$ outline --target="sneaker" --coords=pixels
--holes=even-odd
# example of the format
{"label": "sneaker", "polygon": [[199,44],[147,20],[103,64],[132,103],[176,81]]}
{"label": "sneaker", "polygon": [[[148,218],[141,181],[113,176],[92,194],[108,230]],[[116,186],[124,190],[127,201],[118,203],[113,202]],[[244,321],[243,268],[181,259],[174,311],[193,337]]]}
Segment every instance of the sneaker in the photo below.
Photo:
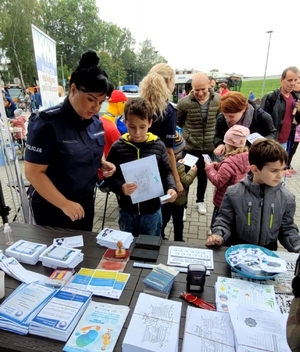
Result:
{"label": "sneaker", "polygon": [[182,221],[185,222],[187,218],[186,215],[186,208],[184,208],[184,211]]}
{"label": "sneaker", "polygon": [[197,202],[198,211],[201,215],[205,215],[206,214],[206,210],[205,203],[203,202],[199,202],[198,204]]}

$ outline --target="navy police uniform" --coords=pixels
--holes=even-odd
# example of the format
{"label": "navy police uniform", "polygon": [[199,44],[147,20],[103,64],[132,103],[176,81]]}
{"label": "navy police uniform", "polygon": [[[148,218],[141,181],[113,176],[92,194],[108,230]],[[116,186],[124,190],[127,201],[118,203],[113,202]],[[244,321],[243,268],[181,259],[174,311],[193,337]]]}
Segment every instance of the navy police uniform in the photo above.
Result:
{"label": "navy police uniform", "polygon": [[176,131],[177,119],[177,110],[175,106],[171,103],[168,103],[167,107],[165,111],[162,119],[154,119],[152,125],[149,129],[148,131],[159,137],[164,143],[167,149],[168,148],[174,148],[175,146]]}
{"label": "navy police uniform", "polygon": [[81,204],[85,212],[85,217],[74,222],[59,209],[48,202],[33,189],[31,204],[35,220],[38,225],[91,231],[93,226],[94,210],[94,190],[97,179],[97,170],[100,166],[102,156],[104,147],[104,132],[101,121],[95,116],[88,120],[83,120],[75,111],[71,105],[67,97],[63,103],[57,106],[46,110],[33,117],[28,126],[28,131],[25,160],[32,163],[44,165],[48,165],[46,174],[55,186],[67,199]]}

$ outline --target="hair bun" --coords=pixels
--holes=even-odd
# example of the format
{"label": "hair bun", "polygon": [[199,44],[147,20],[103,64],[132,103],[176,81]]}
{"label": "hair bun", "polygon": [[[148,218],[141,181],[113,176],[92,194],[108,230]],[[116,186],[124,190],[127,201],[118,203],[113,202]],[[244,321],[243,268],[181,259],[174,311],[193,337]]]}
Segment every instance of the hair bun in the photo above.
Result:
{"label": "hair bun", "polygon": [[93,67],[98,65],[100,60],[95,50],[88,50],[82,54],[79,64],[80,67],[83,68],[88,68]]}

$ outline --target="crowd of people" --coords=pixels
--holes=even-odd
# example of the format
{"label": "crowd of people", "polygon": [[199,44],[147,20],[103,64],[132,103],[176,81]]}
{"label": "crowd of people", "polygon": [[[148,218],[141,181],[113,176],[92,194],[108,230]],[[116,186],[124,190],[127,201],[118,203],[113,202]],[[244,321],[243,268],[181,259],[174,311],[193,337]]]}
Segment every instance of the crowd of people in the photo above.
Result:
{"label": "crowd of people", "polygon": [[[294,172],[291,163],[299,142],[300,104],[299,98],[300,84],[300,73],[296,67],[286,68],[282,73],[280,87],[264,96],[259,106],[239,92],[230,92],[225,85],[219,95],[213,90],[213,82],[205,73],[199,72],[192,78],[192,91],[188,95],[184,92],[176,107],[168,100],[175,87],[175,71],[165,63],[155,65],[140,83],[140,97],[129,99],[114,91],[107,75],[100,65],[96,52],[89,50],[83,54],[77,67],[71,76],[69,94],[62,104],[32,116],[28,128],[25,162],[25,174],[31,185],[30,202],[35,221],[38,225],[92,231],[95,202],[95,188],[100,176],[116,197],[119,211],[119,228],[136,236],[143,234],[166,237],[164,230],[171,218],[174,225],[174,240],[184,242],[184,222],[187,217],[186,209],[189,201],[189,188],[196,177],[196,205],[200,215],[206,215],[206,204],[211,201],[214,205],[210,234],[205,242],[207,246],[227,246],[244,243],[257,245],[276,250],[278,241],[290,252],[298,252],[300,248],[300,236],[294,220],[295,208],[295,197],[284,186],[281,180]],[[158,196],[139,203],[132,203],[131,195],[138,189],[137,183],[125,181],[121,168],[122,164],[155,155],[164,191],[170,198],[162,205]],[[116,127],[117,117],[124,112],[126,133],[121,134]],[[192,167],[186,166],[183,160],[187,153],[199,159]],[[215,187],[213,199],[205,199],[208,179]],[[110,106],[100,120],[98,112],[108,96]],[[250,143],[248,137],[254,133],[258,134],[257,140]],[[182,135],[177,130],[182,128]],[[211,159],[204,158],[207,154]]]}

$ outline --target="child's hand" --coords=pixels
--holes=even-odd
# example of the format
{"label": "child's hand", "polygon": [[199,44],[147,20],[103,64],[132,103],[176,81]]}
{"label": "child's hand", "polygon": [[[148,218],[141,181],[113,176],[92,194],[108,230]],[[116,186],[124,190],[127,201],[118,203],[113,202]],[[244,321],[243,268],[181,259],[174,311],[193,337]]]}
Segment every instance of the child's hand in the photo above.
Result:
{"label": "child's hand", "polygon": [[220,163],[216,162],[211,163],[213,164],[214,169],[216,169],[217,170],[219,166],[219,164]]}
{"label": "child's hand", "polygon": [[171,195],[171,198],[167,201],[171,203],[174,202],[177,198],[177,192],[173,189],[169,189],[167,192],[167,194]]}
{"label": "child's hand", "polygon": [[225,146],[224,144],[220,144],[214,151],[214,153],[216,156],[220,156],[224,154],[225,152]]}
{"label": "child's hand", "polygon": [[176,161],[179,162],[177,163],[184,164],[184,159],[180,159]]}
{"label": "child's hand", "polygon": [[218,235],[213,234],[208,237],[206,242],[206,246],[221,246],[223,243],[223,239],[222,237]]}
{"label": "child's hand", "polygon": [[198,169],[196,165],[193,165],[191,168],[191,170],[195,171],[196,173]]}
{"label": "child's hand", "polygon": [[124,183],[122,186],[122,191],[124,195],[128,195],[128,196],[132,194],[137,188],[138,187],[136,183]]}

